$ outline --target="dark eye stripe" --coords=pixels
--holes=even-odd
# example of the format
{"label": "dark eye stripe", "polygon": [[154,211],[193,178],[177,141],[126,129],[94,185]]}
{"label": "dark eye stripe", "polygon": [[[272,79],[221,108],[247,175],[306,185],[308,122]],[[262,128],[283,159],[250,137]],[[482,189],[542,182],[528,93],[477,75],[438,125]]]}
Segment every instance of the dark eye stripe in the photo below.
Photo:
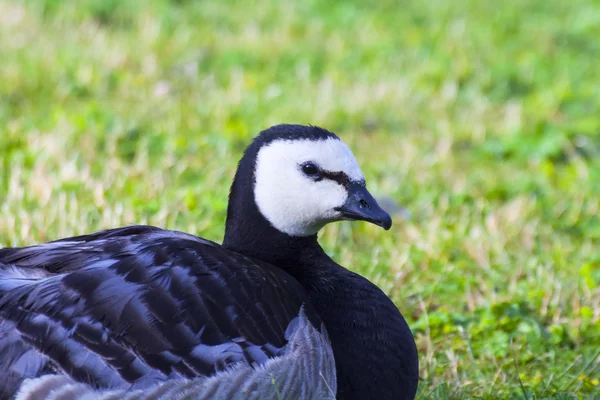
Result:
{"label": "dark eye stripe", "polygon": [[332,180],[336,182],[345,187],[348,187],[351,181],[349,177],[346,173],[341,171],[337,172],[327,171],[323,170],[322,173],[323,178]]}

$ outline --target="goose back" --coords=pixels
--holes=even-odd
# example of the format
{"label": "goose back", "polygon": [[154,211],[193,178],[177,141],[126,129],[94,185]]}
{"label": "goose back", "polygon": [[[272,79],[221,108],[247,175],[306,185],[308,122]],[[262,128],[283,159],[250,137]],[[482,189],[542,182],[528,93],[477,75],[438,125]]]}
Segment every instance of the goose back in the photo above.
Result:
{"label": "goose back", "polygon": [[[65,373],[73,380],[99,390],[143,390],[169,380],[183,382],[226,372],[239,374],[238,384],[243,386],[253,372],[242,366],[261,366],[263,372],[286,362],[302,366],[303,378],[282,387],[288,390],[308,390],[317,383],[308,379],[317,369],[327,374],[320,377],[334,393],[336,388],[332,357],[321,321],[298,282],[283,271],[271,265],[224,249],[215,243],[183,233],[142,226],[136,226],[65,239],[32,247],[0,249],[0,386],[3,398],[9,398],[26,379],[53,373]],[[307,348],[316,344],[314,349],[322,357],[308,358]],[[317,360],[308,367],[297,360]],[[195,385],[207,385],[209,381],[196,379]],[[311,392],[304,398],[320,398]]]}

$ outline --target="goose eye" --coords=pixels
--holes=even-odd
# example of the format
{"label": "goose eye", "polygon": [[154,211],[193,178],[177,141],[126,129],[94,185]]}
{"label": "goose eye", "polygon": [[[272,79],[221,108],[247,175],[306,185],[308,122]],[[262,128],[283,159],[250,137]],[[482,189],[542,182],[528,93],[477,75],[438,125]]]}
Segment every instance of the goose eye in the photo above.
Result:
{"label": "goose eye", "polygon": [[321,176],[321,172],[319,168],[315,163],[311,162],[307,162],[303,164],[301,168],[303,173],[309,177],[316,179],[320,178]]}

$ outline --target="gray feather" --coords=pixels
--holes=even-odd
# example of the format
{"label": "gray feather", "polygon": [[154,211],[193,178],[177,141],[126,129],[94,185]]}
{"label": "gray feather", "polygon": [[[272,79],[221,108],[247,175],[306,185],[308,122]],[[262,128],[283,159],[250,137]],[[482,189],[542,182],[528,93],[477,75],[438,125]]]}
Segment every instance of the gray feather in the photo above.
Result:
{"label": "gray feather", "polygon": [[99,390],[90,385],[79,383],[64,375],[49,375],[25,381],[15,400],[65,400],[69,399],[86,400],[132,400],[136,399],[157,400],[209,400],[273,400],[288,399],[309,400],[334,399],[337,387],[333,353],[324,327],[319,331],[312,326],[302,309],[299,316],[289,324],[294,328],[289,330],[289,340],[284,352],[260,365],[252,366],[241,362],[212,376],[192,379],[174,379],[140,390]]}

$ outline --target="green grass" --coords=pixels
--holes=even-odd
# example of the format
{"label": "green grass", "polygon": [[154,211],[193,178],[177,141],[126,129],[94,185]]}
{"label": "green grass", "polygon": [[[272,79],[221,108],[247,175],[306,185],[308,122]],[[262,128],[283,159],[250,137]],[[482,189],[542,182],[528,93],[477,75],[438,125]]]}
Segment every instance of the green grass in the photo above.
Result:
{"label": "green grass", "polygon": [[330,225],[320,237],[326,249],[339,262],[368,276],[393,298],[412,326],[421,356],[421,398],[600,398],[600,3],[593,0],[510,0],[505,2],[418,0],[263,2],[225,1],[118,1],[0,0],[0,245],[22,245],[134,223],[146,223],[195,233],[217,241],[222,237],[228,187],[242,149],[258,131],[278,122],[311,123],[336,131],[353,149],[374,192],[402,204],[411,214],[397,215],[389,233],[363,223]]}

